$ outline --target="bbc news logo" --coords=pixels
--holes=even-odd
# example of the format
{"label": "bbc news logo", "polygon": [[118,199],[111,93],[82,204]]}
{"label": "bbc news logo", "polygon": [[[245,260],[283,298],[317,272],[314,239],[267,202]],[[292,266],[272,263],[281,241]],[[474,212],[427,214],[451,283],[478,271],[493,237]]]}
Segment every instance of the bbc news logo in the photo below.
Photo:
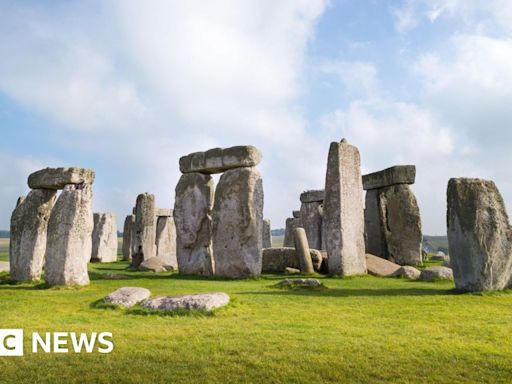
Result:
{"label": "bbc news logo", "polygon": [[[41,352],[48,353],[79,353],[84,352],[89,353],[98,352],[104,354],[112,352],[114,348],[113,337],[111,332],[100,332],[102,333],[92,332],[91,334],[71,332],[46,332],[42,334],[33,331],[31,341],[32,349],[32,353],[37,353]],[[0,329],[0,356],[24,356],[24,333],[23,329]]]}

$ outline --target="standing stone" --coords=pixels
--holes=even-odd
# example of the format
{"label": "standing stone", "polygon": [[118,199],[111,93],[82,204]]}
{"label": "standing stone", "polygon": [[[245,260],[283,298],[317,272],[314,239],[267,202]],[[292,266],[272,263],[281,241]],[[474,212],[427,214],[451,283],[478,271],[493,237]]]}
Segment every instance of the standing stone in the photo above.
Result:
{"label": "standing stone", "polygon": [[366,273],[364,230],[363,193],[359,151],[355,146],[349,145],[344,138],[340,143],[335,142],[331,143],[328,157],[325,192],[324,209],[324,222],[329,273],[336,275],[348,276]]}
{"label": "standing stone", "polygon": [[117,250],[118,246],[116,216],[112,213],[94,213],[93,217],[94,223],[94,227],[92,237],[92,249],[91,262],[113,262],[117,260]]}
{"label": "standing stone", "polygon": [[214,275],[214,264],[212,246],[212,225],[211,212],[214,195],[214,182],[211,176],[198,173],[189,173],[181,176],[176,188],[174,216],[176,228],[177,248],[177,260],[179,272],[185,274]]}
{"label": "standing stone", "polygon": [[[134,237],[133,241],[132,258],[135,262],[133,256],[135,253],[139,254],[138,261],[142,261],[156,256],[156,247],[155,243],[156,239],[155,201],[154,195],[147,193],[142,194],[138,195],[136,202],[136,213]],[[136,267],[139,265],[133,265]]]}
{"label": "standing stone", "polygon": [[301,272],[306,273],[313,273],[314,270],[307,238],[305,230],[302,228],[295,228],[294,231],[294,235],[296,247],[296,252],[299,259],[300,267]]}
{"label": "standing stone", "polygon": [[131,215],[127,215],[125,219],[123,230],[123,243],[122,248],[123,256],[123,260],[126,261],[130,260],[132,258],[133,240],[133,235],[135,224],[135,215],[133,214]]}
{"label": "standing stone", "polygon": [[172,216],[161,216],[157,218],[156,235],[156,257],[162,260],[165,265],[171,266],[176,270],[178,267],[176,252],[176,229],[174,219]]}
{"label": "standing stone", "polygon": [[450,180],[448,184],[447,197],[448,208],[447,215],[449,249],[450,261],[457,289],[467,291],[499,290],[511,287],[512,265],[512,233],[504,201],[494,182],[478,179],[459,178]]}
{"label": "standing stone", "polygon": [[322,249],[322,231],[323,209],[324,190],[319,191],[307,191],[300,195],[301,205],[300,214],[302,225],[306,233],[309,244],[313,249]]}
{"label": "standing stone", "polygon": [[385,225],[384,218],[385,210],[382,204],[380,189],[375,189],[366,191],[364,216],[365,218],[365,232],[366,252],[370,254],[378,256],[387,259],[388,255],[384,225]]}
{"label": "standing stone", "polygon": [[31,191],[25,199],[18,201],[16,209],[12,212],[10,231],[9,257],[11,278],[16,281],[32,281],[40,279],[43,267],[46,250],[48,221],[55,202],[56,191],[44,189],[37,189]]}
{"label": "standing stone", "polygon": [[256,168],[240,168],[227,171],[221,176],[215,195],[215,201],[213,211],[213,247],[215,258],[215,275],[231,277],[252,277],[261,275],[262,263],[262,233],[263,211],[263,189],[261,176]]}
{"label": "standing stone", "polygon": [[285,232],[283,244],[283,247],[295,247],[295,242],[293,232],[295,228],[301,227],[302,224],[300,218],[294,218],[286,218]]}
{"label": "standing stone", "polygon": [[76,185],[72,184],[66,186],[57,200],[51,214],[48,225],[48,235],[45,268],[45,278],[47,283],[51,285],[89,285],[89,278],[87,270],[87,264],[91,256],[92,246],[93,217],[92,206],[92,187],[89,183]]}
{"label": "standing stone", "polygon": [[271,248],[272,246],[271,220],[267,219],[264,219],[262,229],[263,227],[262,236],[262,243],[263,248]]}

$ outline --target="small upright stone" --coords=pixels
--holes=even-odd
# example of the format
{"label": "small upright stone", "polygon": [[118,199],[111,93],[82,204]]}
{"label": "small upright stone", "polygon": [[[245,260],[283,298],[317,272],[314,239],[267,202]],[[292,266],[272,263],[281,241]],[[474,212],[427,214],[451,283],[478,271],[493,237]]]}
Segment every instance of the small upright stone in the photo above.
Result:
{"label": "small upright stone", "polygon": [[366,273],[364,230],[363,194],[359,150],[342,139],[341,143],[333,142],[330,146],[327,167],[324,207],[324,231],[326,238],[325,244],[327,249],[329,274],[348,276]]}
{"label": "small upright stone", "polygon": [[11,218],[9,253],[10,271],[12,279],[19,282],[39,280],[41,277],[46,249],[48,221],[55,202],[56,191],[45,189],[37,189],[31,191],[26,198],[20,202],[19,200],[16,208],[13,212]]}
{"label": "small upright stone", "polygon": [[[142,255],[140,259],[145,260],[156,256],[156,230],[155,207],[155,200],[154,195],[147,193],[139,194],[136,201],[136,215],[132,254],[138,253]],[[139,265],[133,265],[136,267]]]}
{"label": "small upright stone", "polygon": [[63,189],[66,185],[73,184],[79,185],[80,184],[92,184],[95,177],[95,172],[89,169],[74,167],[70,167],[66,168],[46,168],[33,173],[28,178],[28,184],[31,189],[55,189],[53,190]]}
{"label": "small upright stone", "polygon": [[466,291],[476,291],[499,290],[511,287],[512,267],[512,232],[504,201],[494,182],[479,179],[455,178],[448,181],[447,202],[448,208],[447,215],[450,264],[453,269],[456,289]]}
{"label": "small upright stone", "polygon": [[262,240],[263,244],[263,248],[271,248],[272,246],[271,221],[268,219],[264,219],[263,222]]}
{"label": "small upright stone", "polygon": [[93,217],[94,221],[94,227],[92,237],[92,249],[91,262],[113,262],[117,260],[117,249],[118,245],[117,236],[117,229],[116,218],[113,213],[94,213]]}
{"label": "small upright stone", "polygon": [[176,252],[176,229],[174,219],[172,216],[161,216],[157,218],[156,235],[156,257],[162,260],[167,265],[171,266],[176,270],[178,267]]}
{"label": "small upright stone", "polygon": [[123,231],[123,246],[122,244],[123,260],[128,261],[132,259],[133,239],[134,230],[135,224],[135,215],[134,214],[130,215],[127,215],[125,219]]}
{"label": "small upright stone", "polygon": [[89,285],[89,278],[87,270],[87,264],[91,256],[92,246],[93,217],[92,206],[92,186],[89,184],[73,185],[65,187],[56,202],[51,214],[48,225],[48,235],[45,268],[45,278],[47,283],[51,285]]}
{"label": "small upright stone", "polygon": [[224,149],[218,148],[211,149],[205,152],[196,152],[183,157],[179,159],[180,171],[185,174],[197,172],[207,174],[221,173],[228,170],[244,167],[253,167],[259,164],[262,157],[261,153],[257,148],[250,146],[237,146]]}
{"label": "small upright stone", "polygon": [[213,275],[214,269],[214,264],[212,246],[212,225],[211,212],[214,196],[214,182],[211,176],[195,173],[189,173],[181,176],[176,188],[174,215],[177,239],[177,260],[179,272],[183,274]]}
{"label": "small upright stone", "polygon": [[215,258],[215,275],[237,278],[260,276],[262,267],[262,234],[263,212],[263,189],[261,176],[256,168],[239,168],[226,171],[221,177],[215,193],[215,201],[213,211],[213,247]]}

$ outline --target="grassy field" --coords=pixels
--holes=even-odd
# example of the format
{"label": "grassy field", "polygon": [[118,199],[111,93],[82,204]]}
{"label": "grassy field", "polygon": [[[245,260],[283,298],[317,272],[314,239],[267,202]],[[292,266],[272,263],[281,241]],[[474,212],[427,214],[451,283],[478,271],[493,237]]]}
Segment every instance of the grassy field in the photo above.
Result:
{"label": "grassy field", "polygon": [[[0,328],[23,328],[26,334],[37,331],[113,332],[115,348],[111,354],[31,354],[29,340],[25,342],[25,357],[0,357],[0,382],[35,383],[99,383],[116,382],[191,383],[280,382],[303,383],[332,382],[455,383],[510,383],[512,376],[512,294],[507,292],[482,295],[454,293],[450,282],[426,283],[366,276],[348,279],[320,277],[327,289],[314,291],[280,290],[273,285],[284,276],[266,275],[260,279],[235,281],[186,277],[171,273],[154,274],[128,271],[126,262],[90,265],[91,285],[80,289],[45,289],[29,284],[9,285],[6,274],[0,275]],[[210,316],[179,316],[141,315],[118,309],[99,309],[94,303],[121,286],[148,287],[154,295],[170,295],[225,290],[232,298],[232,304]]]}

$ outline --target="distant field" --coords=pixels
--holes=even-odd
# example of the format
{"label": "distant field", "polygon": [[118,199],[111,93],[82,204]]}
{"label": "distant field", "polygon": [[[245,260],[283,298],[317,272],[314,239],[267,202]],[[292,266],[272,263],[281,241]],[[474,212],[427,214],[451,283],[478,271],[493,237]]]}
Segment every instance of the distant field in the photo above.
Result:
{"label": "distant field", "polygon": [[282,247],[283,245],[284,240],[284,236],[272,236],[272,247]]}

